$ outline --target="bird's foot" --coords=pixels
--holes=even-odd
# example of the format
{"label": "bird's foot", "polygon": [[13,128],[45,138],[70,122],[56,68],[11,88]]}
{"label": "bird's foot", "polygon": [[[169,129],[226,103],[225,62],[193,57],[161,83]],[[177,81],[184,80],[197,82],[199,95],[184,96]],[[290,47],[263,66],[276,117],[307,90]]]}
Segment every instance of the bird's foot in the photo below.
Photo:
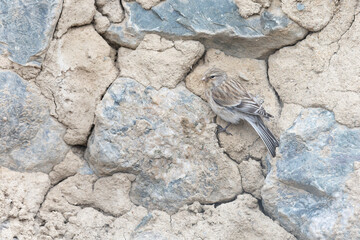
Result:
{"label": "bird's foot", "polygon": [[231,135],[232,137],[232,134],[231,133],[227,131],[227,129],[231,124],[232,123],[228,124],[224,129],[221,125],[217,125],[217,133],[219,133],[223,132],[227,134],[227,135]]}

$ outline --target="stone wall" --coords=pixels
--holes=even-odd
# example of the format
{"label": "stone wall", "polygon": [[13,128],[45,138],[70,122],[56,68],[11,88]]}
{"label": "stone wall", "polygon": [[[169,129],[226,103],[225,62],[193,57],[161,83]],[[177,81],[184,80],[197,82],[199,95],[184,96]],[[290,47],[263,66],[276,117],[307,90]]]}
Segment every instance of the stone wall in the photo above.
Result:
{"label": "stone wall", "polygon": [[[0,239],[6,239],[277,239],[360,239],[360,30],[360,3],[356,0],[339,1],[311,0],[50,0],[27,1],[2,0],[0,7]],[[265,109],[275,117],[265,123],[280,140],[276,158],[271,158],[258,135],[246,122],[228,127],[230,135],[216,130],[227,123],[215,116],[207,104],[201,77],[207,69],[214,66],[224,69],[229,77],[237,79],[252,93],[263,99]]]}

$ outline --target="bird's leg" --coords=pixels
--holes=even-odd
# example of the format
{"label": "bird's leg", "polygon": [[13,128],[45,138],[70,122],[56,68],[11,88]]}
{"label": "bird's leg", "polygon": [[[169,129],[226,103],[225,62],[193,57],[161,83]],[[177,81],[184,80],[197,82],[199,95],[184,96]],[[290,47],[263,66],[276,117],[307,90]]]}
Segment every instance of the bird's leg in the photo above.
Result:
{"label": "bird's leg", "polygon": [[227,128],[232,124],[230,123],[229,122],[225,128],[221,127],[223,126],[218,125],[217,128],[217,132],[219,133],[223,132],[227,134],[228,135],[233,135],[229,132],[227,132]]}

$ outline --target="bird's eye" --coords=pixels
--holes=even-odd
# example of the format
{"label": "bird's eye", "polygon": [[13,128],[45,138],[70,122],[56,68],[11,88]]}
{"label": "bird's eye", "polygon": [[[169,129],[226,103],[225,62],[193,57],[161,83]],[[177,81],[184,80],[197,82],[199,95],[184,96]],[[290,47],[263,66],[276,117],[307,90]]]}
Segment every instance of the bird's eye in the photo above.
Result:
{"label": "bird's eye", "polygon": [[209,77],[212,79],[215,78],[215,75],[213,75]]}

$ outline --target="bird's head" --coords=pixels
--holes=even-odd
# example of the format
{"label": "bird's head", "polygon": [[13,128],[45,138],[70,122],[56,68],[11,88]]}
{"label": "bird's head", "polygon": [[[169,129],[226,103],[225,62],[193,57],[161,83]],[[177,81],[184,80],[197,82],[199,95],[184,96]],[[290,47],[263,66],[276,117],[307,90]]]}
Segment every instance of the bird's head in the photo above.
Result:
{"label": "bird's head", "polygon": [[214,86],[216,86],[220,84],[227,79],[227,75],[226,72],[220,69],[216,68],[212,68],[208,70],[204,73],[202,80],[207,84],[210,84]]}

